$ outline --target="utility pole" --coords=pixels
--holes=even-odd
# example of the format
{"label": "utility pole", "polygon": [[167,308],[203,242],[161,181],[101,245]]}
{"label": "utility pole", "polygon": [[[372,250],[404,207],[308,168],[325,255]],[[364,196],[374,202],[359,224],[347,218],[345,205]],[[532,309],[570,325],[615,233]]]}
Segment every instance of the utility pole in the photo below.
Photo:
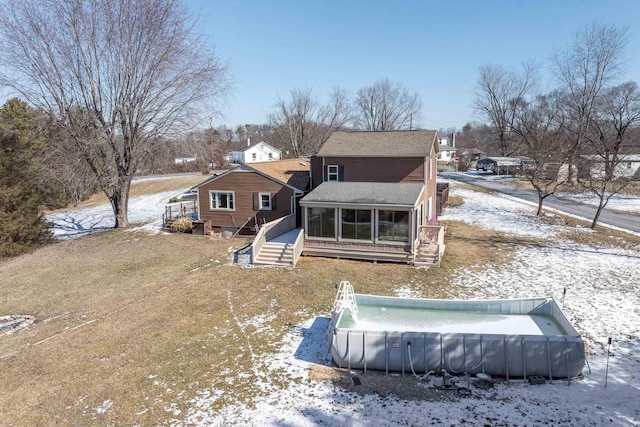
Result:
{"label": "utility pole", "polygon": [[213,126],[213,121],[212,117],[210,117],[210,121],[211,139],[211,158],[210,165],[211,169],[215,169],[213,167],[215,156],[215,134]]}

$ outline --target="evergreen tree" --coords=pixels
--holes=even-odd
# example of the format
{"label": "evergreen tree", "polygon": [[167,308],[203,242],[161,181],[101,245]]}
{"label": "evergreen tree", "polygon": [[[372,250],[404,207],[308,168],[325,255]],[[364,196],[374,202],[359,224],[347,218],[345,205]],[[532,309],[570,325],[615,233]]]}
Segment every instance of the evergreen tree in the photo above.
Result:
{"label": "evergreen tree", "polygon": [[44,219],[40,212],[41,199],[31,173],[31,165],[35,144],[33,117],[33,113],[24,102],[13,98],[0,109],[0,257],[17,255],[27,250],[34,245],[46,242],[50,238],[49,225]]}

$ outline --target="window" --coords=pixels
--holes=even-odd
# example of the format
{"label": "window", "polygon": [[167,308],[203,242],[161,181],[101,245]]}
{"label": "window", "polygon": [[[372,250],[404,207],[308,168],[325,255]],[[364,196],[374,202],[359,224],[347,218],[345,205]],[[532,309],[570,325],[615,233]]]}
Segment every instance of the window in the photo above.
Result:
{"label": "window", "polygon": [[255,153],[252,153],[252,159],[254,162],[257,158],[257,153],[253,152]]}
{"label": "window", "polygon": [[268,157],[270,161],[271,160],[273,159],[273,153],[269,152],[271,153],[268,153]]}
{"label": "window", "polygon": [[235,210],[234,205],[234,192],[220,192],[210,191],[210,204],[211,210],[226,210],[231,211]]}
{"label": "window", "polygon": [[409,211],[400,211],[380,210],[378,213],[378,240],[386,241],[409,242]]}
{"label": "window", "polygon": [[308,207],[307,210],[307,232],[309,237],[318,237],[335,239],[335,208]]}
{"label": "window", "polygon": [[371,210],[364,210],[342,209],[341,222],[341,237],[345,239],[367,240],[372,241],[372,231]]}
{"label": "window", "polygon": [[331,165],[327,166],[327,181],[334,182],[338,182],[339,180],[339,167],[336,165]]}
{"label": "window", "polygon": [[272,210],[272,198],[270,193],[259,193],[258,198],[259,196],[259,209],[262,210]]}

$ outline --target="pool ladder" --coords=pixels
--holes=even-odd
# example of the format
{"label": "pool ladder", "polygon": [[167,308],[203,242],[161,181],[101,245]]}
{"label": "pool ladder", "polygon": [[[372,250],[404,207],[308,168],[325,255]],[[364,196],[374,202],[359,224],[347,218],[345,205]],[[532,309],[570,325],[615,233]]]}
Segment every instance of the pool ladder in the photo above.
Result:
{"label": "pool ladder", "polygon": [[358,309],[353,288],[349,281],[341,281],[339,285],[337,294],[334,302],[333,309],[333,314],[334,316],[341,310],[345,308],[349,308],[354,322],[357,322],[358,313]]}

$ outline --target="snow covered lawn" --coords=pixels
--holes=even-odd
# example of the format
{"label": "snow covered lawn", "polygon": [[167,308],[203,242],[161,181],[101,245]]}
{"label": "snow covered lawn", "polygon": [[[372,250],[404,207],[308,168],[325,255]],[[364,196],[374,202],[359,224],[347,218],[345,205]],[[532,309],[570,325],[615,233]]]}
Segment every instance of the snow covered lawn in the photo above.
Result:
{"label": "snow covered lawn", "polygon": [[[395,397],[350,392],[329,382],[310,379],[310,372],[315,369],[328,369],[323,344],[328,320],[324,317],[316,317],[292,328],[275,354],[254,355],[254,376],[262,392],[248,405],[211,387],[200,386],[198,397],[187,402],[188,411],[175,411],[175,405],[168,403],[165,410],[173,417],[172,425],[277,425],[301,427],[322,425],[381,426],[403,425],[418,426],[434,423],[445,425],[598,425],[640,425],[640,245],[622,242],[616,247],[606,245],[590,246],[562,238],[567,226],[546,224],[534,216],[531,206],[497,195],[470,191],[451,183],[451,195],[460,196],[466,203],[448,209],[441,221],[458,221],[520,237],[539,239],[541,244],[533,246],[519,246],[510,262],[497,265],[477,265],[453,273],[453,283],[458,289],[458,298],[496,298],[552,296],[561,303],[565,287],[564,312],[584,338],[590,353],[581,379],[572,382],[558,381],[545,385],[530,385],[523,380],[500,381],[491,389],[472,388],[471,396],[452,399],[405,400]],[[50,215],[48,219],[55,223],[54,232],[58,238],[68,238],[113,226],[112,214],[108,204],[91,208]],[[165,202],[178,191],[134,198],[130,205],[130,220],[158,229]],[[429,297],[420,293],[429,284],[396,283],[396,294]],[[268,334],[272,324],[261,317],[254,320],[253,327]],[[606,389],[607,341],[610,336],[612,340]],[[215,402],[224,402],[224,411],[214,411]],[[576,233],[591,233],[589,229],[575,228]],[[220,366],[220,375],[225,376],[225,368]],[[365,381],[362,372],[354,372]],[[229,381],[243,381],[230,376]]]}
{"label": "snow covered lawn", "polygon": [[[215,389],[205,389],[190,404],[191,410],[174,421],[174,425],[272,425],[305,426],[328,425],[376,426],[441,424],[446,425],[594,425],[638,425],[640,420],[640,293],[637,288],[640,278],[640,247],[590,247],[556,238],[564,227],[545,224],[532,215],[531,207],[507,198],[458,188],[453,184],[451,194],[463,197],[464,205],[448,209],[443,221],[459,221],[519,236],[541,238],[543,245],[520,248],[511,262],[503,265],[486,265],[455,272],[454,282],[460,289],[459,298],[495,298],[552,296],[561,301],[565,286],[564,312],[583,335],[590,353],[583,378],[572,382],[558,381],[545,385],[531,385],[521,380],[501,381],[489,390],[472,387],[472,396],[432,401],[402,399],[371,394],[362,395],[348,392],[329,383],[310,380],[309,373],[313,366],[327,364],[321,350],[327,322],[324,318],[311,319],[291,332],[277,354],[270,354],[256,361],[262,371],[260,388],[267,390],[267,397],[256,397],[251,407],[229,401],[229,396],[218,395]],[[613,338],[606,389],[605,378],[607,358],[606,345],[609,337]],[[220,398],[228,402],[221,414],[209,409]],[[411,292],[411,284],[397,283],[397,294]],[[284,381],[289,383],[285,389],[279,386]],[[362,372],[353,372],[365,381]]]}
{"label": "snow covered lawn", "polygon": [[[78,208],[50,214],[46,216],[47,220],[53,223],[52,232],[54,237],[61,240],[79,237],[90,233],[108,230],[114,227],[115,221],[111,205],[106,203],[92,205],[88,204],[82,204]],[[131,231],[144,230],[154,233],[159,232],[162,227],[162,217],[165,206],[171,197],[187,191],[190,187],[148,195],[134,196],[129,199],[129,222],[138,226],[130,229]],[[156,180],[172,179],[172,176],[165,177],[143,178],[134,180],[134,184]]]}
{"label": "snow covered lawn", "polygon": [[[611,197],[611,198],[607,204],[606,209],[622,212],[626,212],[640,214],[640,197],[629,195],[622,195],[618,194]],[[564,199],[596,206],[598,206],[599,200],[595,195],[587,193],[581,194],[560,193],[555,196]]]}

